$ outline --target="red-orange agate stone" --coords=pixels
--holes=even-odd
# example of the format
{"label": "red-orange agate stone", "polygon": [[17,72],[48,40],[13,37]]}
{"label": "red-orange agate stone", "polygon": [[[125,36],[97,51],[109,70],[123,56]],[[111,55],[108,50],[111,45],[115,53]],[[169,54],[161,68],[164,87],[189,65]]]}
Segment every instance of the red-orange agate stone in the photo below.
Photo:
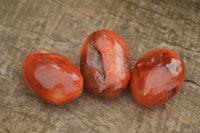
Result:
{"label": "red-orange agate stone", "polygon": [[174,52],[170,50],[162,49],[158,49],[160,50],[155,50],[148,53],[144,55],[139,59],[134,68],[131,77],[131,89],[132,95],[137,102],[145,106],[152,107],[158,106],[163,104],[173,97],[180,89],[183,83],[185,75],[185,70],[184,63],[180,56],[178,55]]}
{"label": "red-orange agate stone", "polygon": [[113,32],[108,30],[100,30],[95,32],[90,35],[89,36],[83,46],[82,49],[80,57],[80,66],[82,74],[83,74],[85,85],[90,92],[98,96],[109,99],[112,98],[119,96],[126,87],[129,81],[131,72],[131,63],[130,56],[128,48],[123,40],[120,36]]}
{"label": "red-orange agate stone", "polygon": [[22,69],[23,78],[27,86],[33,94],[49,103],[60,105],[61,104],[65,104],[70,102],[76,99],[81,95],[83,88],[83,80],[82,76],[80,72],[74,64],[67,58],[61,55],[55,53],[47,52],[34,52],[27,56],[24,61]]}

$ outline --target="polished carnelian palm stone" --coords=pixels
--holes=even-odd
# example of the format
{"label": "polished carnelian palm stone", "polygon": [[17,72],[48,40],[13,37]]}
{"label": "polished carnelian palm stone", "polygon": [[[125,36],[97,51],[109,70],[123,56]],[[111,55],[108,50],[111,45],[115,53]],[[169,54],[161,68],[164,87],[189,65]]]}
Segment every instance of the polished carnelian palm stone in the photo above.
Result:
{"label": "polished carnelian palm stone", "polygon": [[120,36],[113,32],[108,30],[100,30],[95,32],[90,35],[89,36],[83,46],[82,49],[80,57],[80,66],[82,74],[83,74],[85,85],[90,92],[98,96],[105,98],[114,98],[120,95],[122,92],[126,87],[129,81],[131,72],[131,63],[130,56],[128,48],[123,40]]}
{"label": "polished carnelian palm stone", "polygon": [[185,70],[184,63],[180,56],[178,55],[174,52],[170,50],[162,49],[158,49],[160,50],[155,50],[148,53],[144,55],[139,59],[134,68],[131,77],[131,89],[132,95],[137,102],[145,106],[152,107],[158,106],[163,104],[173,97],[180,89],[183,83],[185,75]]}
{"label": "polished carnelian palm stone", "polygon": [[61,105],[59,104],[65,104],[70,102],[76,99],[81,95],[83,88],[83,80],[82,76],[80,72],[74,64],[67,58],[61,55],[55,53],[47,52],[35,52],[30,54],[25,58],[22,69],[23,78],[27,86],[33,94],[49,103]]}

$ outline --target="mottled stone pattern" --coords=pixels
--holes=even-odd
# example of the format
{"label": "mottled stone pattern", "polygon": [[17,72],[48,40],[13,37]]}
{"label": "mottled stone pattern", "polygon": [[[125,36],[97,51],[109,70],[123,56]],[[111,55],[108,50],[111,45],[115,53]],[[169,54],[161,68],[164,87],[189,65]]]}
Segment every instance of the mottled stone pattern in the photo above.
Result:
{"label": "mottled stone pattern", "polygon": [[[198,133],[200,130],[200,0],[0,0],[0,102],[0,133],[102,133],[130,133],[147,132],[151,133],[156,132],[173,132]],[[148,108],[138,104],[133,99],[130,92],[130,87],[119,97],[112,100],[105,100],[92,95],[85,89],[81,97],[68,105],[57,106],[46,103],[35,97],[26,87],[22,79],[21,70],[23,59],[31,52],[42,50],[54,52],[65,55],[74,62],[77,67],[79,67],[79,56],[82,45],[89,34],[100,29],[107,29],[112,30],[121,36],[125,41],[130,51],[132,62],[132,66],[145,53],[151,50],[161,48],[165,48],[173,50],[179,54],[184,60],[186,69],[186,77],[182,88],[178,94],[167,103],[159,107],[153,108]]]}

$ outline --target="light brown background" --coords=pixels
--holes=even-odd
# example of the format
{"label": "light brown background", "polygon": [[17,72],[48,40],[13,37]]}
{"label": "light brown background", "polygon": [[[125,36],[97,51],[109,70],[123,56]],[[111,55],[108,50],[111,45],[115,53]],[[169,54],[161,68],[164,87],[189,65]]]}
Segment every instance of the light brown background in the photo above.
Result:
{"label": "light brown background", "polygon": [[[196,133],[200,132],[200,0],[96,0],[0,0],[0,133],[87,133],[112,133],[167,132],[175,132]],[[105,100],[91,95],[86,89],[79,99],[67,105],[59,106],[52,105],[44,102],[32,95],[23,82],[21,74],[21,68],[24,57],[31,52],[41,50],[56,52],[64,55],[73,61],[79,69],[79,55],[82,45],[89,34],[100,29],[107,29],[112,30],[121,36],[126,42],[131,54],[132,62],[132,66],[145,53],[151,50],[161,48],[165,48],[173,50],[179,54],[184,60],[186,68],[186,74],[185,81],[182,88],[178,94],[166,104],[155,108],[147,108],[135,102],[130,93],[129,86],[126,90],[120,97],[112,100]]]}

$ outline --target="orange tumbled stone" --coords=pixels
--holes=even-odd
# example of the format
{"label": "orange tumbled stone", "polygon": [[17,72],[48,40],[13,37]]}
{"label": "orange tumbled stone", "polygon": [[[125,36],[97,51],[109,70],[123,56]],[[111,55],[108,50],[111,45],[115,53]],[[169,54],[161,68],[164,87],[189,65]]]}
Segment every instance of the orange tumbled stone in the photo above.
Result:
{"label": "orange tumbled stone", "polygon": [[118,96],[123,92],[127,85],[129,81],[131,72],[131,63],[130,56],[128,48],[123,40],[120,36],[113,32],[108,30],[100,30],[93,33],[88,37],[83,46],[82,49],[80,57],[80,63],[81,73],[83,74],[85,85],[89,91],[95,95],[108,99],[117,97]]}
{"label": "orange tumbled stone", "polygon": [[35,52],[30,54],[25,58],[25,59],[23,63],[22,72],[23,78],[27,86],[33,94],[49,103],[55,104],[59,105],[68,103],[76,99],[81,95],[83,88],[83,80],[82,76],[80,72],[74,64],[67,58],[61,55],[55,53],[49,52]]}
{"label": "orange tumbled stone", "polygon": [[144,55],[139,59],[134,68],[132,72],[131,79],[131,89],[132,95],[137,102],[145,106],[152,107],[158,106],[163,104],[173,97],[180,89],[183,83],[185,75],[185,70],[184,63],[180,56],[178,55],[174,52],[170,50],[164,49],[159,49],[150,52]]}

